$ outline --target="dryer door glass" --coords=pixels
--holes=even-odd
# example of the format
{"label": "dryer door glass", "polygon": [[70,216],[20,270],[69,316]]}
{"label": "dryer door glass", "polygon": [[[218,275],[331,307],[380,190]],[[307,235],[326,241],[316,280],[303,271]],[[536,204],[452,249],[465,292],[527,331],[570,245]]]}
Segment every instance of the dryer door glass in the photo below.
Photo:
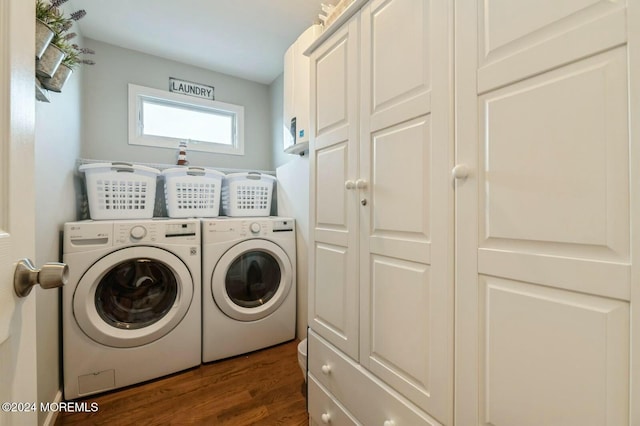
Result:
{"label": "dryer door glass", "polygon": [[102,319],[111,326],[122,329],[138,329],[151,325],[165,316],[175,303],[178,292],[178,285],[175,275],[169,267],[163,263],[150,259],[140,258],[125,261],[118,264],[105,274],[96,288],[95,299],[96,310]]}
{"label": "dryer door glass", "polygon": [[246,308],[254,308],[265,304],[272,298],[279,288],[281,281],[281,270],[277,260],[271,254],[261,251],[247,251],[236,258],[228,269],[225,280],[226,291],[231,300],[237,305]]}

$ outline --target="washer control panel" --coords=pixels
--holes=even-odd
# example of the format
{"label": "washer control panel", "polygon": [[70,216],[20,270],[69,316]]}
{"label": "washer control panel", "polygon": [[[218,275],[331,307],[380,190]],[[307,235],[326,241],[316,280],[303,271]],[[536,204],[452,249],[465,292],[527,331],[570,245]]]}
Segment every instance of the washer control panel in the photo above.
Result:
{"label": "washer control panel", "polygon": [[199,222],[194,220],[185,221],[179,220],[151,220],[143,222],[114,222],[114,238],[116,244],[147,243],[173,242],[178,243],[184,241],[193,241],[199,238]]}
{"label": "washer control panel", "polygon": [[63,250],[64,254],[97,249],[104,247],[152,244],[158,244],[162,243],[193,246],[200,243],[200,221],[196,219],[161,219],[135,220],[96,221],[89,220],[65,223],[64,228]]}
{"label": "washer control panel", "polygon": [[199,227],[199,223],[189,222],[182,223],[170,223],[166,224],[165,231],[165,237],[193,236],[195,236]]}

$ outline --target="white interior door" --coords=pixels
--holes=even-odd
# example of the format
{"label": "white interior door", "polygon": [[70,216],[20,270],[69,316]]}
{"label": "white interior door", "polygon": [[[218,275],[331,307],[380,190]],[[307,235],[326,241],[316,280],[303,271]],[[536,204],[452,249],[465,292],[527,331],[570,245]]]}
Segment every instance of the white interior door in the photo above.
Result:
{"label": "white interior door", "polygon": [[628,16],[626,2],[586,0],[540,1],[539,0],[458,2],[456,21],[456,114],[457,163],[469,166],[470,174],[464,179],[462,173],[456,185],[456,423],[463,425],[630,425],[630,394],[631,307],[638,292],[633,259],[632,220],[637,189],[631,177],[637,168],[637,146],[630,134],[629,47],[627,30],[638,26]]}
{"label": "white interior door", "polygon": [[436,0],[373,0],[364,7],[361,14],[362,37],[361,48],[361,87],[362,101],[361,118],[359,207],[361,216],[360,251],[360,330],[360,363],[420,407],[445,424],[451,424],[453,415],[453,193],[448,174],[453,164],[451,57],[450,52],[453,12],[451,2]]}
{"label": "white interior door", "polygon": [[[0,247],[0,403],[37,403],[36,375],[35,302],[35,292],[26,298],[18,299],[13,290],[13,277],[16,261],[24,257],[33,259],[35,253],[34,238],[34,217],[33,160],[35,105],[34,82],[34,47],[35,43],[34,2],[19,0],[0,1]],[[0,414],[0,425],[37,425],[37,411],[8,412],[4,404]],[[11,410],[24,411],[24,407],[10,406]]]}

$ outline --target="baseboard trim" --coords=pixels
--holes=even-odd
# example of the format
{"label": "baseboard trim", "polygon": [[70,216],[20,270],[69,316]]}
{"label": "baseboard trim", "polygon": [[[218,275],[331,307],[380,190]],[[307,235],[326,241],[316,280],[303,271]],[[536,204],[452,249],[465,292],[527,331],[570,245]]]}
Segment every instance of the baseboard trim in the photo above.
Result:
{"label": "baseboard trim", "polygon": [[[47,416],[44,421],[43,426],[54,426],[58,415],[58,410],[53,410],[48,412]],[[53,403],[57,404],[61,402],[62,402],[62,391],[58,390],[55,396]]]}

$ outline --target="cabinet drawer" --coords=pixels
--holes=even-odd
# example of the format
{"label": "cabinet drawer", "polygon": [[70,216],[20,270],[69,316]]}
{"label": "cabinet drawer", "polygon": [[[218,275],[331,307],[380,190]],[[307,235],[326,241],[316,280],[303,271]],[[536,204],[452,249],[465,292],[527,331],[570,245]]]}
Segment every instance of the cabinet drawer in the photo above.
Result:
{"label": "cabinet drawer", "polygon": [[411,426],[427,425],[436,426],[440,424],[409,402],[395,391],[333,347],[310,329],[309,335],[308,360],[309,371],[321,385],[361,423],[368,426],[400,426],[404,425]]}
{"label": "cabinet drawer", "polygon": [[312,425],[320,425],[329,424],[334,426],[349,425],[360,425],[338,402],[334,400],[332,396],[321,386],[311,374],[308,377],[308,409]]}
{"label": "cabinet drawer", "polygon": [[325,388],[339,401],[346,401],[349,393],[354,391],[354,382],[358,373],[356,364],[326,341],[310,330],[308,338],[308,369]]}

